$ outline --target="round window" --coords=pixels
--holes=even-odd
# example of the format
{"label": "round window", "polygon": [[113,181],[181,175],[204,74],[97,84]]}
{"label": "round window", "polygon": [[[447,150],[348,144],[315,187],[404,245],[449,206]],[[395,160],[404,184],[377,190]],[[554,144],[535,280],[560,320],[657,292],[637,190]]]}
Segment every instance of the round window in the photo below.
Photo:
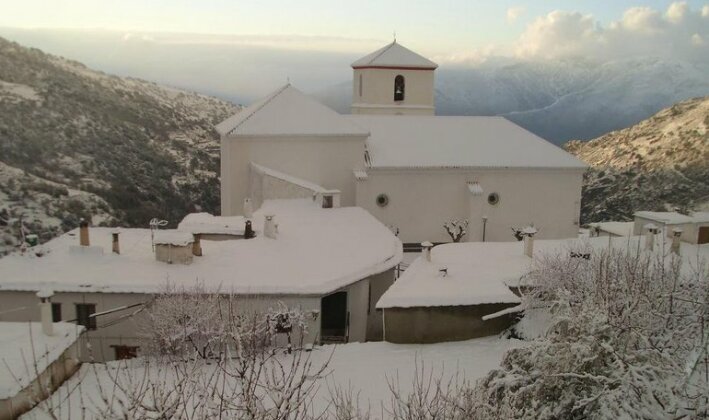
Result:
{"label": "round window", "polygon": [[389,197],[385,194],[379,194],[376,198],[376,202],[378,206],[383,207],[387,206],[389,202]]}
{"label": "round window", "polygon": [[490,193],[488,196],[487,200],[490,205],[496,205],[499,203],[500,199],[499,195],[496,193]]}

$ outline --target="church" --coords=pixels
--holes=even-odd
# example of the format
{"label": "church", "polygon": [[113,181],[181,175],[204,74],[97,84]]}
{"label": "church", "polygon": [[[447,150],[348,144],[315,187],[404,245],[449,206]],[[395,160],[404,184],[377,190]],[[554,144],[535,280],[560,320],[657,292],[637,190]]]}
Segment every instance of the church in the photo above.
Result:
{"label": "church", "polygon": [[513,241],[513,229],[534,224],[543,240],[577,237],[579,220],[582,178],[586,165],[565,151],[502,117],[490,116],[436,116],[434,75],[438,65],[395,41],[351,64],[353,74],[351,115],[342,115],[288,84],[219,124],[217,130],[221,137],[221,211],[223,216],[243,215],[245,208],[258,208],[264,200],[279,198],[311,198],[324,207],[357,206],[365,209],[395,232],[405,245],[423,242],[449,242],[453,239],[443,225],[452,221],[467,223],[462,241]]}

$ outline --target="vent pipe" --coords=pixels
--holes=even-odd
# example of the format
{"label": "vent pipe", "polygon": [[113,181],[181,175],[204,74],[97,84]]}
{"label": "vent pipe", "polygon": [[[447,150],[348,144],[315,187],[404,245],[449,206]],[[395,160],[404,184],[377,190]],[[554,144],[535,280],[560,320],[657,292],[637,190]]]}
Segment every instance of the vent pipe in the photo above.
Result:
{"label": "vent pipe", "polygon": [[272,239],[276,239],[278,231],[278,226],[275,222],[275,215],[271,214],[266,214],[268,215],[264,215],[264,236]]}
{"label": "vent pipe", "polygon": [[197,234],[193,234],[194,242],[193,240],[192,247],[192,252],[194,256],[202,256],[203,254],[201,246],[201,234],[195,233]]}
{"label": "vent pipe", "polygon": [[530,258],[533,258],[534,237],[538,231],[537,229],[530,225],[521,230],[522,235],[523,233],[524,249],[524,254]]}
{"label": "vent pipe", "polygon": [[423,255],[426,260],[426,261],[431,262],[432,260],[431,250],[434,245],[430,242],[426,241],[421,243],[422,251]]}
{"label": "vent pipe", "polygon": [[683,232],[682,228],[676,227],[672,230],[673,237],[672,238],[671,250],[674,254],[679,255],[680,253],[680,239]]}
{"label": "vent pipe", "polygon": [[658,233],[659,229],[657,226],[651,223],[647,223],[644,227],[646,230],[645,245],[645,249],[652,252],[654,248],[655,236]]}
{"label": "vent pipe", "polygon": [[89,222],[82,218],[80,221],[79,225],[80,229],[80,245],[82,246],[86,246],[86,247],[90,246],[89,231]]}
{"label": "vent pipe", "polygon": [[50,289],[42,289],[37,292],[36,296],[40,299],[40,314],[42,329],[44,334],[48,336],[53,336],[53,326],[52,307],[51,298],[53,295],[53,291]]}

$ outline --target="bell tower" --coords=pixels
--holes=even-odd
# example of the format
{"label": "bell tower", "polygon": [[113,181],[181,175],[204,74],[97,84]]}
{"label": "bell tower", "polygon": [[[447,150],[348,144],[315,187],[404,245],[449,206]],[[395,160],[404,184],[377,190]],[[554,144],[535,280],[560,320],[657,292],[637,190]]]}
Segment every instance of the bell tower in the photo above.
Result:
{"label": "bell tower", "polygon": [[394,39],[392,43],[352,63],[353,73],[353,96],[351,114],[419,115],[435,115],[434,96],[434,74],[437,64],[399,44]]}

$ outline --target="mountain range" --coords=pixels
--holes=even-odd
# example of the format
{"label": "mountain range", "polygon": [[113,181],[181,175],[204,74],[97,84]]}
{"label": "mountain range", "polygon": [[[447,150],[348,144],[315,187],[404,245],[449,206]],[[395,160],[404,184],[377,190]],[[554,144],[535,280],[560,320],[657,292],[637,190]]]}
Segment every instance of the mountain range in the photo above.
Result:
{"label": "mountain range", "polygon": [[[649,57],[635,57],[599,63],[581,59],[538,62],[532,61],[522,62],[496,59],[474,68],[439,68],[436,72],[436,112],[440,115],[501,115],[559,146],[571,139],[589,140],[609,132],[630,126],[677,102],[695,97],[709,95],[709,69],[693,63]],[[320,100],[340,112],[348,113],[352,94],[350,81],[314,93]]]}
{"label": "mountain range", "polygon": [[591,141],[572,141],[564,145],[566,149],[590,165],[590,170],[585,174],[582,198],[582,223],[611,220],[631,220],[633,212],[639,210],[665,211],[670,210],[709,210],[709,96],[680,102],[631,127],[609,133]]}

